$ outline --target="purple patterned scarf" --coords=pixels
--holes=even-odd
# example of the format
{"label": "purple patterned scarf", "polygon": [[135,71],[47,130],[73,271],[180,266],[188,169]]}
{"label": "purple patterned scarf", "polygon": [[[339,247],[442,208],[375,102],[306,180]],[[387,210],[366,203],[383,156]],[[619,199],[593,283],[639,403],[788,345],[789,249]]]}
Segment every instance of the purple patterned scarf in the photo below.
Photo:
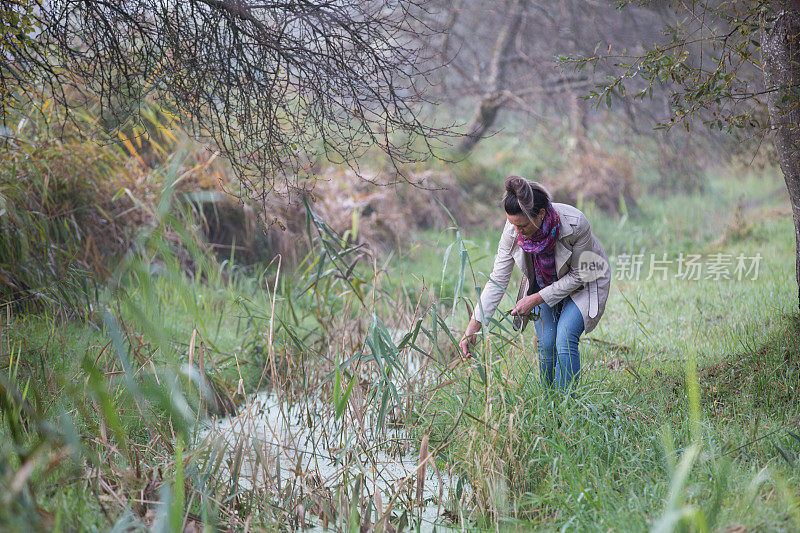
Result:
{"label": "purple patterned scarf", "polygon": [[524,251],[532,254],[536,280],[541,289],[555,282],[556,276],[554,247],[559,235],[560,218],[550,202],[548,202],[545,208],[545,215],[541,226],[531,238],[526,238],[519,234],[517,236],[518,243]]}

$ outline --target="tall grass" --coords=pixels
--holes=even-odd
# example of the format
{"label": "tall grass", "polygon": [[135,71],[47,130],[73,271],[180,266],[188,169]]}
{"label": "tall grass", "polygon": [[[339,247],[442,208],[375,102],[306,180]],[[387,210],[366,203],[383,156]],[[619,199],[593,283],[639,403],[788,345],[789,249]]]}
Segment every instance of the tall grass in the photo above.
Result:
{"label": "tall grass", "polygon": [[[412,264],[398,282],[396,256],[380,257],[355,241],[357,217],[350,231],[339,235],[306,204],[304,255],[290,271],[283,258],[249,268],[239,264],[235,247],[223,261],[208,249],[198,226],[198,202],[179,193],[188,166],[161,132],[154,145],[139,145],[132,131],[120,153],[143,167],[161,161],[147,174],[164,187],[146,202],[131,192],[130,205],[149,215],[113,264],[96,266],[87,235],[99,209],[96,181],[62,178],[87,192],[72,214],[61,213],[52,175],[24,170],[25,181],[3,181],[8,214],[0,244],[18,260],[3,267],[37,305],[22,307],[10,292],[3,295],[0,341],[0,479],[9,490],[0,495],[0,528],[12,530],[295,528],[323,524],[335,529],[393,530],[426,525],[419,509],[432,499],[446,511],[446,522],[460,528],[495,528],[711,530],[739,524],[768,530],[799,526],[797,464],[799,460],[797,318],[786,308],[785,254],[792,233],[768,217],[738,228],[735,217],[720,216],[732,195],[764,192],[749,181],[730,191],[713,179],[708,197],[643,203],[638,211],[614,219],[585,208],[610,252],[634,251],[650,241],[676,253],[700,241],[706,250],[739,251],[760,242],[769,271],[757,284],[618,283],[601,327],[582,344],[583,379],[572,395],[563,396],[541,388],[530,336],[518,336],[501,316],[487,325],[475,359],[465,363],[454,357],[466,312],[494,251],[486,235],[467,235],[455,225],[440,234],[424,265]],[[385,490],[377,488],[386,457],[399,460],[411,455],[414,463]],[[51,281],[63,287],[50,294],[42,288]],[[429,491],[434,477],[443,487],[440,494]],[[712,321],[692,309],[713,310]],[[95,274],[108,267],[102,283]],[[47,160],[39,151],[30,160]]]}
{"label": "tall grass", "polygon": [[91,286],[92,272],[106,273],[105,254],[119,249],[123,229],[114,221],[120,210],[112,208],[109,201],[115,192],[108,178],[110,167],[122,167],[123,160],[116,151],[104,150],[73,140],[64,144],[40,138],[36,127],[22,118],[17,128],[18,134],[13,140],[3,139],[5,155],[0,163],[0,297],[5,302],[13,302],[16,308],[27,309],[64,306],[68,309],[87,308],[91,302],[84,300],[97,288]]}
{"label": "tall grass", "polygon": [[[176,156],[165,170],[164,192],[153,210],[154,223],[140,232],[135,245],[110,273],[108,285],[102,286],[90,311],[70,320],[58,319],[45,308],[37,314],[23,313],[7,302],[2,335],[0,394],[2,401],[4,477],[14,488],[0,500],[0,526],[17,531],[30,524],[46,529],[150,527],[174,530],[189,522],[210,526],[241,527],[311,521],[313,512],[321,521],[345,525],[367,520],[390,522],[393,499],[377,507],[362,479],[348,472],[364,459],[351,455],[338,467],[342,477],[315,486],[281,481],[281,458],[271,454],[268,443],[256,444],[254,432],[229,432],[230,449],[203,436],[202,421],[213,414],[240,412],[241,427],[254,420],[252,394],[263,388],[271,389],[285,409],[314,408],[314,432],[336,449],[354,430],[373,450],[387,442],[386,427],[408,421],[410,383],[405,354],[421,347],[416,337],[427,332],[404,294],[397,297],[381,288],[383,272],[370,252],[332,230],[307,207],[307,234],[311,250],[293,274],[284,273],[280,260],[249,273],[230,261],[220,264],[199,244],[181,197],[174,192],[181,161]],[[335,428],[326,427],[327,416],[337,420]],[[435,329],[439,319],[434,313],[430,318]]]}
{"label": "tall grass", "polygon": [[[454,384],[437,392],[424,413],[422,426],[431,428],[431,443],[447,441],[440,460],[449,466],[465,490],[455,493],[450,502],[452,516],[463,516],[466,523],[487,527],[495,523],[550,528],[655,530],[671,531],[681,523],[702,531],[714,529],[718,524],[779,525],[785,519],[797,527],[797,474],[794,466],[800,453],[796,418],[766,433],[756,421],[730,427],[728,421],[712,420],[701,406],[701,392],[707,394],[708,371],[701,370],[699,379],[694,360],[687,360],[684,380],[674,388],[655,376],[585,373],[580,387],[567,396],[541,388],[535,356],[499,343],[483,351],[486,367],[491,369],[486,384],[468,377],[476,372],[470,369]],[[800,362],[800,352],[795,344],[790,353],[793,369],[757,392],[764,395],[790,387]],[[761,365],[778,368],[785,364],[788,353],[767,345]],[[796,329],[796,323],[784,323],[774,334],[779,338]],[[779,408],[792,411],[794,399]],[[451,433],[455,417],[461,417],[455,433]],[[755,508],[751,517],[742,512],[745,507]]]}
{"label": "tall grass", "polygon": [[[154,490],[163,483],[167,465],[182,458],[173,459],[176,443],[189,441],[191,426],[209,391],[195,369],[179,365],[181,348],[154,320],[146,320],[147,300],[153,256],[133,254],[113,272],[116,285],[99,290],[76,323],[54,313],[49,305],[38,316],[23,313],[11,302],[4,302],[3,347],[0,352],[3,373],[0,377],[0,392],[6,444],[3,448],[5,475],[14,487],[0,501],[2,527],[14,530],[30,527],[65,529],[94,527],[102,516],[109,527],[120,521],[130,524],[132,513],[143,516],[178,489],[159,495]],[[143,249],[153,252],[164,264],[177,262],[162,234],[175,224],[166,215],[143,241]],[[148,322],[148,329],[136,328],[137,322]]]}
{"label": "tall grass", "polygon": [[[430,446],[442,446],[437,460],[452,473],[455,489],[447,503],[448,515],[462,527],[603,530],[715,530],[738,526],[759,529],[798,528],[800,483],[796,468],[800,452],[797,375],[800,368],[800,331],[792,298],[791,257],[784,252],[793,248],[791,223],[780,217],[779,201],[762,184],[747,215],[751,229],[736,225],[741,217],[726,213],[723,201],[708,199],[705,213],[721,230],[699,238],[693,249],[667,235],[679,225],[665,216],[663,240],[647,228],[656,221],[637,215],[626,222],[669,252],[762,254],[759,280],[689,282],[670,279],[615,280],[604,319],[597,331],[584,337],[581,344],[582,384],[570,395],[562,395],[541,387],[533,335],[512,335],[502,321],[492,323],[476,350],[475,359],[452,374],[444,385],[434,388],[419,413],[418,432],[429,436]],[[673,217],[691,213],[691,203],[675,197]],[[417,262],[417,274],[437,275],[434,263]],[[493,255],[471,244],[479,259],[478,273]],[[452,269],[447,274],[450,286],[467,283]],[[601,234],[607,231],[603,217],[590,218]],[[726,183],[712,179],[709,190],[717,190]],[[747,181],[736,192],[749,192]]]}
{"label": "tall grass", "polygon": [[[41,327],[54,317],[11,314],[13,327],[4,329],[2,390],[5,478],[13,489],[1,502],[3,526],[16,530],[33,523],[45,528],[134,527],[179,528],[178,523],[237,528],[325,524],[340,529],[366,523],[383,529],[419,521],[417,485],[442,472],[449,472],[453,490],[443,491],[441,504],[458,527],[618,528],[671,530],[677,527],[708,530],[732,524],[774,527],[796,520],[798,432],[774,413],[791,405],[798,360],[793,321],[777,321],[756,345],[743,347],[740,364],[724,359],[711,366],[695,356],[654,370],[639,353],[648,343],[630,347],[628,373],[607,372],[600,348],[615,343],[610,331],[602,344],[584,346],[586,366],[582,386],[567,398],[540,388],[536,361],[503,320],[493,322],[473,362],[451,365],[459,334],[456,318],[470,286],[469,244],[458,231],[431,294],[394,290],[376,256],[331,229],[308,208],[307,227],[310,251],[293,273],[277,262],[251,273],[194,248],[191,277],[167,233],[194,239],[181,221],[179,198],[166,194],[157,224],[141,238],[139,251],[120,264],[96,314],[59,326]],[[287,417],[306,419],[320,455],[339,457],[334,477],[320,477],[310,463],[293,464],[258,435],[260,406],[250,395],[262,387],[272,391]],[[420,445],[418,468],[389,494],[377,492],[369,481],[370,457],[381,450],[411,450],[390,429],[399,426],[414,432]],[[709,408],[722,395],[732,407],[748,399],[765,417],[731,424],[728,416],[717,422]],[[239,412],[223,443],[199,433],[198,419],[234,410]],[[776,371],[739,382],[718,377],[746,370],[750,364]],[[612,315],[611,322],[630,325],[630,320]],[[289,483],[286,470],[297,472]]]}

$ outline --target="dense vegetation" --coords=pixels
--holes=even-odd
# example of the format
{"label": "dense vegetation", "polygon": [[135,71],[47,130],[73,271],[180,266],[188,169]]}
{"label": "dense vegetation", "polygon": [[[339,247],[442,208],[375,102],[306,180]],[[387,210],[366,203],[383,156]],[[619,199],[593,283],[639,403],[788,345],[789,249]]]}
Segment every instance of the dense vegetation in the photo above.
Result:
{"label": "dense vegetation", "polygon": [[[3,305],[1,398],[3,495],[0,516],[4,528],[65,529],[226,526],[294,527],[314,523],[394,523],[415,520],[415,494],[372,496],[357,473],[372,450],[409,451],[387,428],[402,426],[434,461],[426,479],[448,471],[450,488],[442,493],[443,522],[485,527],[495,522],[523,526],[670,530],[681,523],[699,531],[724,528],[793,529],[799,522],[797,464],[800,459],[798,317],[792,310],[792,232],[785,195],[774,171],[725,166],[704,171],[702,188],[691,194],[664,195],[646,157],[632,167],[637,179],[635,204],[619,196],[614,210],[601,210],[592,197],[578,199],[619,273],[630,254],[645,254],[640,279],[616,278],[602,326],[582,341],[583,375],[580,388],[565,398],[541,389],[530,335],[519,339],[502,320],[490,328],[474,362],[456,365],[453,351],[466,318],[462,301],[473,298],[490,268],[497,236],[496,208],[486,202],[506,173],[521,168],[535,176],[557,174],[562,163],[526,170],[545,141],[535,136],[494,139],[453,170],[460,228],[440,205],[441,217],[380,232],[363,210],[350,218],[348,230],[340,234],[304,206],[293,226],[294,260],[269,258],[285,241],[264,237],[237,251],[235,217],[229,219],[228,248],[208,247],[209,230],[219,213],[236,213],[211,192],[225,171],[149,113],[161,141],[105,147],[49,139],[44,128],[24,123],[6,143],[2,180]],[[332,454],[356,434],[373,444],[339,462],[339,476],[323,481],[305,469],[293,485],[281,485],[280,459],[261,457],[265,477],[242,466],[254,434],[237,435],[225,452],[197,421],[238,411],[257,421],[249,409],[257,390],[271,390],[291,410],[305,409],[312,431],[332,432],[335,441],[318,452]],[[757,279],[681,279],[676,269],[678,255],[761,255]],[[665,275],[647,278],[651,252],[671,260]],[[394,240],[381,253],[363,244],[388,235]],[[626,154],[625,148],[606,144],[600,153]],[[387,207],[383,223],[398,219]]]}
{"label": "dense vegetation", "polygon": [[[123,81],[111,67],[58,98],[11,62],[0,67],[0,443],[0,530],[290,530],[310,527],[386,531],[438,528],[727,531],[800,529],[800,319],[796,307],[791,204],[773,155],[750,142],[734,148],[731,138],[645,130],[646,116],[588,108],[577,96],[591,78],[541,77],[534,68],[554,59],[552,47],[573,46],[550,16],[516,0],[492,13],[506,30],[497,33],[480,3],[464,2],[469,9],[402,11],[401,28],[414,19],[438,34],[444,13],[455,38],[436,52],[450,61],[453,47],[474,47],[475,54],[457,57],[438,91],[461,84],[437,118],[475,116],[458,152],[433,147],[414,134],[435,132],[417,122],[419,110],[390,77],[377,83],[400,108],[393,127],[371,106],[325,118],[325,105],[306,117],[296,96],[311,82],[317,98],[338,110],[341,102],[312,68],[299,79],[267,62],[238,63],[226,55],[232,102],[266,106],[243,126],[232,113],[208,120],[180,73],[209,72],[191,59],[168,66],[163,77],[147,76],[168,62],[145,47],[115,58],[135,75]],[[612,291],[601,325],[581,340],[581,382],[566,396],[541,387],[532,328],[519,335],[500,311],[485,328],[472,360],[459,359],[457,343],[490,270],[504,218],[498,204],[502,180],[511,173],[538,180],[585,213],[612,262]],[[51,69],[51,92],[112,63],[104,55],[76,56],[61,15],[91,41],[94,27],[53,8],[56,62],[36,38],[44,20],[31,1],[0,8],[0,51]],[[324,40],[322,70],[341,73],[354,103],[361,97],[364,63],[349,71],[337,53],[354,46],[406,80],[406,62],[362,44],[356,25],[345,24],[351,44],[343,44],[313,25],[311,44]],[[235,2],[208,9],[209,23],[230,24],[243,46],[258,21],[243,15]],[[165,10],[143,38],[106,31],[100,40],[119,52],[136,42],[158,43],[173,21]],[[136,5],[68,1],[99,24]],[[597,52],[593,31],[625,22],[594,4],[601,21],[576,43],[575,53]],[[340,127],[349,166],[321,157],[338,149],[323,137]],[[643,4],[636,11],[654,24],[631,37],[648,35],[670,15]],[[209,140],[221,131],[242,137],[223,151]],[[387,12],[366,12],[381,29],[398,29]],[[213,43],[190,40],[189,57],[202,58]],[[275,123],[293,117],[272,143],[262,140]],[[575,27],[585,15],[570,3],[561,9]],[[288,32],[255,48],[280,51]],[[295,13],[281,4],[278,19],[291,26]],[[665,94],[656,94],[647,112],[666,106]],[[335,11],[372,5],[348,2],[327,6]],[[500,310],[510,309],[519,271]],[[200,82],[206,104],[220,94]],[[530,115],[501,116],[502,109],[526,109]],[[440,157],[421,162],[411,155],[433,152]],[[385,45],[404,52],[399,41],[388,37]],[[470,109],[470,91],[477,93],[478,109]],[[493,123],[505,129],[483,139]],[[410,155],[386,159],[402,146]],[[242,85],[249,75],[264,86]],[[316,2],[299,2],[318,14]],[[84,73],[61,67],[82,64]],[[263,100],[265,86],[277,97]]]}

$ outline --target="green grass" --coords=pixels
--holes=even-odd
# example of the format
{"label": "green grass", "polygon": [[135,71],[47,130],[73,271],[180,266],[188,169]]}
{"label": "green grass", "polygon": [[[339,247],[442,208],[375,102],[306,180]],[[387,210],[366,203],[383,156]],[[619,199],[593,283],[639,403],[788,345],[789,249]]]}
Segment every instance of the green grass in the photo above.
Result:
{"label": "green grass", "polygon": [[[489,528],[494,521],[546,529],[613,530],[672,529],[680,524],[692,530],[719,530],[739,524],[757,530],[792,530],[800,526],[800,333],[794,275],[794,227],[777,176],[749,177],[739,180],[713,175],[701,197],[643,201],[629,218],[615,220],[587,209],[587,216],[617,267],[622,253],[645,253],[642,279],[614,280],[604,316],[596,330],[581,339],[581,387],[568,399],[541,389],[533,332],[515,340],[502,336],[492,327],[478,350],[477,361],[457,373],[455,383],[435,392],[421,415],[417,431],[450,440],[438,460],[459,475],[469,489],[460,505],[450,499],[451,513],[464,512],[470,524]],[[650,252],[673,260],[680,254],[736,254],[762,255],[758,280],[678,280],[674,263],[665,279],[646,279]],[[477,280],[489,273],[499,232],[465,233]],[[404,271],[433,279],[443,276],[435,254],[421,247],[411,253]],[[458,317],[447,321],[464,328],[467,317],[460,307]],[[742,212],[730,208],[743,197]]]}
{"label": "green grass", "polygon": [[[537,366],[530,352],[498,343],[482,352],[489,378],[483,386],[472,368],[452,387],[439,391],[419,422],[420,430],[432,432],[432,446],[447,434],[450,440],[439,459],[471,489],[462,504],[472,525],[488,527],[495,521],[556,530],[568,525],[583,530],[644,530],[670,518],[668,500],[672,490],[679,498],[673,507],[686,513],[685,524],[702,531],[702,521],[712,530],[740,524],[756,530],[790,530],[800,526],[800,481],[796,468],[800,453],[798,373],[800,369],[800,350],[797,345],[797,316],[781,319],[765,331],[766,340],[753,352],[741,351],[712,366],[700,365],[699,380],[693,380],[693,361],[652,365],[641,362],[614,372],[601,365],[584,372],[581,386],[569,398],[548,392],[540,387]],[[686,479],[679,479],[677,463],[688,457],[693,457]],[[691,405],[696,390],[697,408],[693,416]],[[451,499],[450,508],[456,514],[460,506]],[[458,417],[458,427],[450,433]]]}
{"label": "green grass", "polygon": [[[112,270],[109,283],[87,300],[83,314],[66,314],[55,304],[30,313],[13,312],[0,337],[0,480],[10,483],[23,471],[22,489],[0,496],[0,527],[21,529],[30,523],[45,529],[106,529],[118,524],[149,525],[143,490],[166,522],[176,524],[180,514],[241,528],[252,513],[255,525],[268,528],[297,519],[296,504],[311,497],[302,491],[243,491],[222,503],[232,484],[203,470],[215,461],[178,444],[190,441],[193,419],[203,415],[201,376],[222,396],[241,401],[247,393],[279,383],[290,401],[311,401],[309,390],[334,401],[321,416],[347,413],[348,391],[332,394],[332,384],[357,383],[376,421],[410,422],[416,434],[431,433],[431,449],[446,443],[436,461],[451,471],[463,490],[442,503],[455,516],[464,515],[466,525],[611,530],[673,529],[676,519],[692,530],[720,530],[738,524],[767,531],[800,528],[798,500],[800,354],[793,255],[793,230],[780,179],[776,174],[735,176],[724,170],[709,174],[707,186],[698,195],[665,197],[648,193],[624,216],[608,216],[588,204],[581,206],[618,270],[623,254],[644,253],[643,278],[650,254],[762,254],[758,280],[679,280],[672,265],[667,279],[615,280],[603,320],[581,343],[583,384],[567,401],[540,388],[531,327],[522,343],[488,330],[477,362],[446,373],[453,383],[429,393],[424,382],[408,384],[396,375],[401,351],[423,351],[434,365],[444,363],[467,319],[463,296],[474,302],[490,271],[504,215],[482,227],[432,230],[413,236],[414,245],[368,265],[356,249],[318,225],[313,253],[293,271],[277,274],[276,264],[246,270],[192,248],[195,239],[170,209],[141,234],[136,250]],[[491,191],[523,160],[534,161],[520,173],[550,172],[558,162],[528,157],[538,148],[526,145],[498,153],[500,164],[490,176],[473,167],[476,190]],[[190,252],[186,258],[167,235],[179,235]],[[488,144],[475,158],[485,162],[496,145]],[[189,347],[196,330],[193,368],[189,368]],[[199,376],[197,358],[205,353],[205,375]],[[393,334],[413,331],[417,332],[398,344]],[[270,295],[277,285],[274,315]],[[519,272],[509,286],[514,294]]]}
{"label": "green grass", "polygon": [[[210,413],[228,410],[262,388],[273,389],[289,404],[330,397],[335,363],[349,383],[355,383],[354,374],[373,381],[360,381],[359,389],[380,405],[376,418],[379,428],[399,401],[396,350],[386,327],[397,329],[406,313],[392,313],[406,304],[381,289],[379,271],[349,268],[361,251],[333,233],[320,221],[308,222],[316,231],[316,245],[294,272],[280,272],[271,264],[250,273],[230,263],[218,264],[202,250],[179,250],[164,235],[189,231],[170,211],[145,234],[139,247],[116,266],[111,281],[82,318],[51,312],[21,314],[5,305],[0,340],[0,458],[0,478],[18,486],[0,498],[0,530],[22,530],[28,523],[42,529],[96,529],[149,526],[167,511],[163,520],[189,519],[241,528],[247,520],[256,527],[271,528],[296,519],[296,506],[312,497],[303,485],[295,485],[290,493],[262,484],[247,490],[240,488],[237,473],[229,475],[230,457],[202,446],[182,455],[179,443],[194,443],[196,422]],[[385,365],[377,378],[361,361],[368,358]],[[340,515],[342,501],[324,501],[327,514]],[[186,252],[190,252],[191,270],[185,269]],[[337,401],[346,405],[351,388]],[[372,351],[364,354],[364,334]],[[171,483],[171,473],[187,483]]]}

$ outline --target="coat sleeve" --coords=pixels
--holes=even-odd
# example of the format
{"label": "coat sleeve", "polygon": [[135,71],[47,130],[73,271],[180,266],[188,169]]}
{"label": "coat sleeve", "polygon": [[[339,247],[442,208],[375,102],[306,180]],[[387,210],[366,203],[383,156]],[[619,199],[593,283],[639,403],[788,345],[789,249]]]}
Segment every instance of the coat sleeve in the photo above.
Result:
{"label": "coat sleeve", "polygon": [[514,265],[514,259],[511,252],[514,242],[515,233],[507,222],[498,245],[498,249],[490,277],[481,294],[474,311],[473,318],[482,324],[492,316],[506,291]]}
{"label": "coat sleeve", "polygon": [[582,215],[576,231],[576,239],[573,246],[569,264],[570,268],[566,275],[539,291],[539,293],[547,305],[552,307],[564,298],[576,290],[584,283],[584,279],[589,279],[591,273],[587,272],[585,277],[581,269],[581,255],[587,251],[593,251],[593,237],[588,220]]}

